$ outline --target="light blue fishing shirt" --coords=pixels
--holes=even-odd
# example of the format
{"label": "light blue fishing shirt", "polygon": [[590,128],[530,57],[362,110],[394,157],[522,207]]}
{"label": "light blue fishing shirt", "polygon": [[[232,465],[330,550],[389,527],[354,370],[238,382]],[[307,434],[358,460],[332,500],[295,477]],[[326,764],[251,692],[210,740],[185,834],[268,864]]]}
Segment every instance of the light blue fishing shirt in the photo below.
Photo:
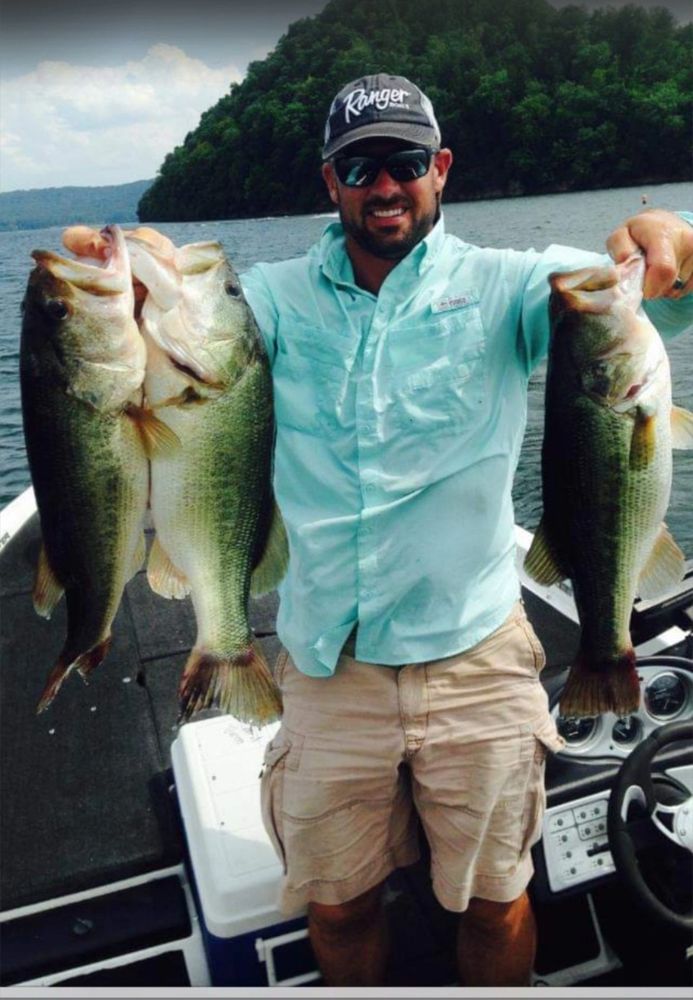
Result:
{"label": "light blue fishing shirt", "polygon": [[[548,349],[548,273],[605,261],[604,256],[555,245],[542,253],[479,248],[445,233],[443,219],[390,273],[376,296],[356,285],[341,225],[334,222],[305,257],[255,266],[242,276],[242,285],[265,339],[272,364],[277,429],[274,483],[290,542],[290,568],[280,588],[277,634],[301,671],[314,677],[333,673],[344,642],[357,624],[355,655],[360,660],[395,666],[453,655],[480,642],[502,623],[521,592],[515,562],[514,519],[511,490],[525,427],[528,377]],[[679,332],[693,321],[693,295],[683,300],[649,302],[648,311],[663,335]]]}

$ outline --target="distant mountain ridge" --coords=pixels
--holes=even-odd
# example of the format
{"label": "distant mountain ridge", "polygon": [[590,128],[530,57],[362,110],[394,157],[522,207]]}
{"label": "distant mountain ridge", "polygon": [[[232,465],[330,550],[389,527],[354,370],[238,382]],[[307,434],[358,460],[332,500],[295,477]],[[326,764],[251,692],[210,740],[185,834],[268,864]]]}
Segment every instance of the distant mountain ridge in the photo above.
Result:
{"label": "distant mountain ridge", "polygon": [[0,231],[44,228],[56,225],[67,225],[81,223],[98,226],[108,223],[136,224],[138,220],[137,207],[139,200],[153,182],[152,178],[118,185],[96,186],[71,186],[0,193]]}

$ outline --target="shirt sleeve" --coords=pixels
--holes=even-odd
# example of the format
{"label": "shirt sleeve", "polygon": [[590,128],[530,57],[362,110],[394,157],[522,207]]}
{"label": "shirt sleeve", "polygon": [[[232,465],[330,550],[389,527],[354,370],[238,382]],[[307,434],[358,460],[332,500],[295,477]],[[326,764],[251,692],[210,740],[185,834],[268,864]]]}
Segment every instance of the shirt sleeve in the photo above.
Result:
{"label": "shirt sleeve", "polygon": [[275,361],[276,349],[278,317],[277,308],[264,272],[262,264],[256,264],[239,276],[244,294],[262,334],[271,364]]}
{"label": "shirt sleeve", "polygon": [[[608,254],[600,254],[559,245],[550,245],[541,255],[532,250],[526,253],[520,336],[528,371],[532,371],[547,353],[549,340],[549,325],[548,302],[550,292],[549,277],[552,272],[563,272],[591,266],[604,266],[613,263]],[[665,340],[693,329],[693,295],[688,295],[680,299],[659,298],[643,302],[643,308]],[[693,213],[679,212],[680,216],[693,225]]]}
{"label": "shirt sleeve", "polygon": [[552,243],[544,252],[528,251],[526,255],[520,330],[521,346],[528,372],[533,370],[543,359],[547,353],[550,333],[548,303],[550,292],[549,277],[552,273],[570,271],[586,267],[600,266],[610,261],[608,256]]}

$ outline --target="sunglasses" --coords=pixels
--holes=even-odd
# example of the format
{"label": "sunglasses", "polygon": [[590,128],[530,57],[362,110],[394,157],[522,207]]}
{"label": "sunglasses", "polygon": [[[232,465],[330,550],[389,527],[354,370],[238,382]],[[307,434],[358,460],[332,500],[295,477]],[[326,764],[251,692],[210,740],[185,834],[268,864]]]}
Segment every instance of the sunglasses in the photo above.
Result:
{"label": "sunglasses", "polygon": [[434,150],[422,148],[415,148],[397,151],[385,157],[355,156],[338,157],[333,161],[336,174],[342,184],[349,187],[365,187],[373,184],[383,167],[394,181],[409,182],[420,179],[427,173]]}

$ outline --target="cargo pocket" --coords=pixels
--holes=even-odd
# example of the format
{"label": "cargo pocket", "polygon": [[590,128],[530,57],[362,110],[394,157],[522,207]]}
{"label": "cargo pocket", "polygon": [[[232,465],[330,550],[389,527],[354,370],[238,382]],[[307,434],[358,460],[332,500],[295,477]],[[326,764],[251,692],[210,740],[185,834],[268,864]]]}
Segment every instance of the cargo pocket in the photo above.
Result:
{"label": "cargo pocket", "polygon": [[274,849],[282,864],[285,874],[287,869],[282,824],[283,779],[287,756],[291,748],[291,743],[287,741],[277,745],[272,740],[265,749],[260,777],[261,809],[263,824]]}
{"label": "cargo pocket", "polygon": [[543,817],[546,803],[546,795],[544,775],[547,752],[556,752],[566,745],[557,732],[552,717],[548,717],[535,727],[533,734],[534,748],[522,821],[523,837],[521,851],[523,857],[541,837]]}
{"label": "cargo pocket", "polygon": [[288,650],[282,647],[276,658],[273,673],[274,680],[277,686],[281,688],[282,683],[286,669],[290,656]]}
{"label": "cargo pocket", "polygon": [[528,644],[531,657],[537,674],[541,672],[546,664],[546,657],[544,649],[524,611],[518,620],[518,624],[524,634]]}

